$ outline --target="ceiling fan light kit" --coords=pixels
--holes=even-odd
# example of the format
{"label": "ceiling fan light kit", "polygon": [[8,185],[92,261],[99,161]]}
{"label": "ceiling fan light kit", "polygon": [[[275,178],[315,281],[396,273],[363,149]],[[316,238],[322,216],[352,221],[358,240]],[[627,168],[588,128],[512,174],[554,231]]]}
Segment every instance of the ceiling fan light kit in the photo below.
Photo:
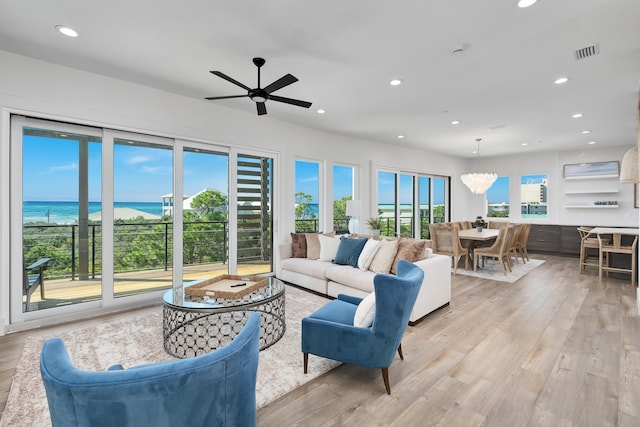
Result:
{"label": "ceiling fan light kit", "polygon": [[258,69],[258,86],[255,88],[251,88],[243,84],[219,71],[209,71],[213,74],[246,90],[247,95],[239,95],[208,97],[204,98],[210,100],[229,99],[234,98],[249,97],[256,105],[258,115],[267,115],[265,103],[270,100],[294,105],[305,108],[309,108],[313,103],[274,95],[272,93],[289,85],[299,80],[291,74],[287,74],[262,89],[261,84],[261,67],[266,63],[265,59],[258,57],[253,58],[254,64]]}

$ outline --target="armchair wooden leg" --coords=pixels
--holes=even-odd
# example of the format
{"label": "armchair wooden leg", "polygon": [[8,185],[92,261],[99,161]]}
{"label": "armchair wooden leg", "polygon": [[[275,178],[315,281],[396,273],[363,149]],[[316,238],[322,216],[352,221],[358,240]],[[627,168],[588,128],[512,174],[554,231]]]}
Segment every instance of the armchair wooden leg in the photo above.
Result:
{"label": "armchair wooden leg", "polygon": [[308,353],[303,353],[303,358],[304,374],[307,374],[308,360]]}
{"label": "armchair wooden leg", "polygon": [[382,368],[382,373],[383,379],[385,386],[387,394],[391,395],[390,394],[390,388],[389,379],[388,368]]}
{"label": "armchair wooden leg", "polygon": [[403,354],[401,344],[401,342],[398,348],[398,353],[402,361],[403,359],[404,361]]}

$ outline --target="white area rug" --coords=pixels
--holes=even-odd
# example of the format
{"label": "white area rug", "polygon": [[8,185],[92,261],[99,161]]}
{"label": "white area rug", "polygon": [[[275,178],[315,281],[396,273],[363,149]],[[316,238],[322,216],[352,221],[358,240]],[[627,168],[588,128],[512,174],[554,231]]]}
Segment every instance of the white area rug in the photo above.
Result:
{"label": "white area rug", "polygon": [[[98,326],[70,331],[59,335],[63,339],[76,366],[86,370],[105,370],[113,364],[120,363],[126,368],[133,366],[175,359],[164,351],[162,339],[162,308],[155,313],[106,322]],[[263,406],[338,365],[335,361],[319,358],[310,358],[308,375],[303,373],[303,357],[300,349],[301,319],[328,302],[329,300],[287,285],[286,290],[286,333],[276,344],[260,352],[256,396],[258,409]],[[51,426],[47,401],[39,370],[39,356],[44,337],[27,337],[20,361],[15,372],[6,406],[0,421],[0,426]]]}
{"label": "white area rug", "polygon": [[503,272],[497,260],[492,259],[487,259],[484,268],[479,267],[475,273],[472,269],[468,270],[459,267],[457,270],[457,274],[488,279],[493,280],[512,283],[516,281],[538,266],[542,265],[546,261],[535,259],[531,259],[524,265],[521,260],[513,265],[512,272],[507,271],[506,276]]}

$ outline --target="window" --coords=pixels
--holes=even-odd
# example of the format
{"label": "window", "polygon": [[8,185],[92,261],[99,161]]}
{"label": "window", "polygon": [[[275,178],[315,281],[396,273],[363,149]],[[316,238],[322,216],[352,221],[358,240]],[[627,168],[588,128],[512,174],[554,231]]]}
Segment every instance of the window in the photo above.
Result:
{"label": "window", "polygon": [[382,171],[378,171],[378,211],[382,220],[382,235],[390,236],[399,235],[404,237],[429,238],[429,232],[428,227],[430,223],[446,221],[449,216],[448,198],[449,178],[445,177],[416,174],[407,174]]}
{"label": "window", "polygon": [[396,174],[391,172],[378,172],[378,214],[382,221],[381,235],[386,236],[396,236],[396,220],[397,216],[396,207],[396,196],[397,192],[396,183]]}
{"label": "window", "polygon": [[273,159],[265,156],[238,154],[237,159],[237,257],[238,273],[244,275],[267,273],[273,271],[273,259],[272,255],[273,237]]}
{"label": "window", "polygon": [[[339,234],[348,232],[348,225],[349,219],[346,215],[346,200],[354,200],[355,195],[354,182],[354,167],[349,166],[333,165],[333,229]],[[363,218],[359,218],[359,222],[363,223]]]}
{"label": "window", "polygon": [[[185,282],[211,277],[224,273],[247,275],[273,272],[273,228],[274,158],[250,151],[237,154],[235,150],[206,144],[100,128],[11,116],[10,198],[11,244],[10,274],[12,278],[10,292],[11,323],[103,307],[122,305],[124,301],[144,301],[161,296],[166,289],[182,287]],[[43,264],[47,267],[44,273],[44,292],[23,292],[23,284],[32,279],[34,284]],[[236,180],[230,192],[230,175]],[[312,209],[317,218],[317,203]],[[313,201],[317,201],[317,189]]]}
{"label": "window", "polygon": [[[16,156],[22,151],[22,158],[12,163],[21,166],[21,192],[12,192],[12,198],[21,198],[11,204],[21,209],[14,213],[14,218],[19,218],[21,223],[14,223],[13,229],[21,231],[22,235],[14,235],[14,241],[21,242],[22,249],[14,252],[22,255],[11,260],[13,272],[31,286],[26,295],[22,292],[22,280],[13,281],[15,296],[12,300],[13,313],[35,312],[56,307],[56,293],[50,286],[62,278],[72,279],[62,295],[67,306],[102,299],[101,278],[102,262],[100,217],[102,209],[101,196],[101,133],[95,129],[62,125],[53,126],[46,122],[28,122],[23,119],[16,119],[12,124],[20,142],[14,144]],[[29,267],[43,261],[44,270]]]}
{"label": "window", "polygon": [[161,205],[162,196],[172,192],[173,184],[173,150],[171,146],[147,142],[142,138],[117,138],[113,140],[114,165],[113,174],[113,249],[114,297],[123,297],[172,287],[173,233],[172,221],[162,221],[158,209]]}
{"label": "window", "polygon": [[399,224],[399,235],[402,237],[414,237],[414,217],[415,219],[414,210],[415,212],[414,205],[414,176],[410,175],[401,174],[399,181],[399,197],[400,201]]}
{"label": "window", "polygon": [[547,209],[547,196],[548,192],[547,187],[547,174],[539,174],[537,175],[525,175],[521,176],[521,217],[529,219],[546,219],[548,214]]}
{"label": "window", "polygon": [[296,160],[295,165],[295,228],[296,232],[318,232],[319,210],[319,163],[308,161]]}
{"label": "window", "polygon": [[[183,186],[184,192],[182,203],[183,227],[183,281],[187,282],[210,276],[228,273],[228,256],[229,234],[228,223],[229,207],[228,203],[229,185],[229,157],[227,153],[216,152],[202,148],[185,147],[183,151]],[[171,201],[173,201],[173,194],[169,194]]]}
{"label": "window", "polygon": [[502,217],[506,218],[509,217],[509,176],[499,176],[492,186],[488,189],[486,194],[487,206],[487,217]]}

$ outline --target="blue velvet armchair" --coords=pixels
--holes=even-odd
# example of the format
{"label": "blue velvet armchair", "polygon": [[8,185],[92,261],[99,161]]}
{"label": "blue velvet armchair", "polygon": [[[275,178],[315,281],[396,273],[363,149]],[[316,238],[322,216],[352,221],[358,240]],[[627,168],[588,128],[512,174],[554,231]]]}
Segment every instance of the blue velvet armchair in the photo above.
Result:
{"label": "blue velvet armchair", "polygon": [[97,372],[84,371],[73,366],[63,342],[60,338],[52,338],[45,341],[41,354],[40,366],[53,426],[115,426],[151,426],[155,427],[172,426],[256,426],[256,399],[255,395],[259,350],[260,313],[253,313],[242,330],[231,343],[215,351],[196,357],[134,367],[126,370],[116,367],[107,371]]}
{"label": "blue velvet armchair", "polygon": [[403,360],[401,341],[405,331],[424,276],[423,270],[411,263],[401,259],[397,265],[397,276],[379,274],[374,277],[375,305],[375,315],[372,326],[367,328],[353,326],[356,311],[362,299],[342,294],[309,316],[302,320],[302,349],[304,360],[304,372],[307,372],[309,354],[315,355],[365,367],[381,369],[386,390],[390,394],[388,371],[397,350]]}

